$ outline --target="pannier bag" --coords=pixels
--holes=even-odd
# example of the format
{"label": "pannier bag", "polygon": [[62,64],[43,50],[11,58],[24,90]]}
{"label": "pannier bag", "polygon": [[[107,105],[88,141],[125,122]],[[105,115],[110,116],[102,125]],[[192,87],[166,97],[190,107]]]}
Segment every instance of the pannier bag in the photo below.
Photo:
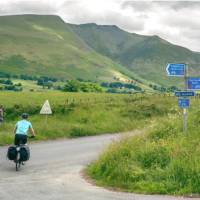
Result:
{"label": "pannier bag", "polygon": [[17,155],[17,151],[15,146],[10,146],[8,149],[7,156],[9,160],[15,160]]}
{"label": "pannier bag", "polygon": [[21,145],[20,152],[20,161],[25,161],[29,160],[30,156],[30,150],[28,146],[26,145],[22,146]]}

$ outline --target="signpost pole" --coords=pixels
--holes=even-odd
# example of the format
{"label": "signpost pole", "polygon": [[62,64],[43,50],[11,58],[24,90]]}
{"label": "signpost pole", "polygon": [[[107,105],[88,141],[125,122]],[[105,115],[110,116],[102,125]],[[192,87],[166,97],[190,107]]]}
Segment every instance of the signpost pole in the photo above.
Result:
{"label": "signpost pole", "polygon": [[46,113],[46,126],[47,128],[48,120],[48,115]]}
{"label": "signpost pole", "polygon": [[183,110],[183,132],[185,133],[187,130],[187,110],[185,107]]}
{"label": "signpost pole", "polygon": [[[187,108],[183,108],[183,132],[185,133],[187,130]],[[187,63],[185,66],[184,81],[184,86],[185,84],[184,88],[186,92],[188,88],[187,85]]]}

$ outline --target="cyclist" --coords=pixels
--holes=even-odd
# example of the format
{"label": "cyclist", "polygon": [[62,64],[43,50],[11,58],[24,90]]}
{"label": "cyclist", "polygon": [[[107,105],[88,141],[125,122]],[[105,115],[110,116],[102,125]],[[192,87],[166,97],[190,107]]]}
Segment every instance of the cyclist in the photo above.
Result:
{"label": "cyclist", "polygon": [[0,105],[0,126],[3,122],[3,120],[4,114],[3,105]]}
{"label": "cyclist", "polygon": [[14,131],[15,137],[14,144],[17,145],[22,144],[26,144],[27,142],[27,137],[29,130],[34,138],[35,137],[35,133],[33,128],[31,122],[28,121],[27,118],[28,120],[28,115],[27,113],[23,113],[21,116],[22,120],[18,121],[16,124]]}

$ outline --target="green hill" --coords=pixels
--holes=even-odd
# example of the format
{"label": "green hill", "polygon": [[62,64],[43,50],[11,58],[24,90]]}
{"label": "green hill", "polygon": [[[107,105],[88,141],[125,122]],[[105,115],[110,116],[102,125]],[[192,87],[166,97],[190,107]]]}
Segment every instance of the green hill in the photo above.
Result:
{"label": "green hill", "polygon": [[71,25],[72,29],[90,46],[98,52],[120,63],[128,69],[134,72],[143,78],[152,81],[156,82],[160,84],[169,85],[176,84],[179,79],[169,79],[166,75],[165,69],[166,63],[171,62],[183,62],[191,64],[190,69],[191,75],[195,75],[200,74],[198,63],[200,63],[200,54],[189,50],[180,46],[174,45],[162,39],[157,36],[145,36],[129,33],[122,30],[115,26],[104,25],[88,24],[81,25]]}
{"label": "green hill", "polygon": [[166,62],[185,62],[191,64],[190,69],[190,75],[196,75],[200,74],[197,63],[200,63],[200,54],[179,46],[174,45],[156,36],[144,36],[123,31],[116,26],[100,25],[92,24],[74,25],[65,23],[60,17],[49,15],[19,15],[15,16],[0,16],[0,73],[37,75],[42,75],[65,79],[69,79],[80,78],[85,80],[100,81],[127,81],[131,79],[139,80],[147,85],[151,82],[163,85],[175,85],[181,82],[176,78],[169,79],[166,75],[165,68]]}
{"label": "green hill", "polygon": [[0,16],[0,72],[15,74],[43,75],[65,79],[78,78],[93,80],[109,81],[116,77],[126,79],[129,77],[123,74],[133,74],[110,59],[97,53],[90,47],[78,36],[70,28],[62,19],[57,16],[27,15],[21,15],[17,16]]}

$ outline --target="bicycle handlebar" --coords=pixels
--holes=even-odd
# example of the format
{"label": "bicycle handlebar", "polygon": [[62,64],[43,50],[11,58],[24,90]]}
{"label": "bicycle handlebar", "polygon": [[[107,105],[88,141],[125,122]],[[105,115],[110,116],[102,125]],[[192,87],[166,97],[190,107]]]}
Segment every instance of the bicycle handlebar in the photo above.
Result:
{"label": "bicycle handlebar", "polygon": [[35,138],[35,136],[31,135],[33,136],[28,136],[28,138]]}

